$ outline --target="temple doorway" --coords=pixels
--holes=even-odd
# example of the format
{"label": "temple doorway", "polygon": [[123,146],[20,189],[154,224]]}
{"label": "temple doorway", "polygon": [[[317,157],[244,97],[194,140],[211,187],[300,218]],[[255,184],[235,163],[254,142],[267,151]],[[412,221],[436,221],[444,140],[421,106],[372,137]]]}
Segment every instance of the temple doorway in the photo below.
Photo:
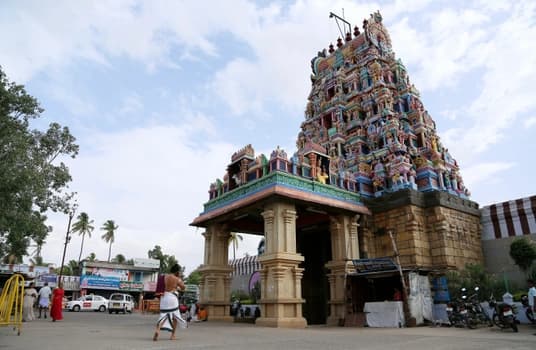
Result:
{"label": "temple doorway", "polygon": [[304,268],[302,281],[302,296],[305,301],[303,305],[303,316],[309,325],[316,324],[325,324],[329,315],[329,311],[330,289],[327,274],[329,271],[325,268],[325,264],[331,260],[331,243],[329,227],[326,225],[321,227],[305,228],[297,232],[296,240],[298,253],[302,254],[305,259],[301,265]]}

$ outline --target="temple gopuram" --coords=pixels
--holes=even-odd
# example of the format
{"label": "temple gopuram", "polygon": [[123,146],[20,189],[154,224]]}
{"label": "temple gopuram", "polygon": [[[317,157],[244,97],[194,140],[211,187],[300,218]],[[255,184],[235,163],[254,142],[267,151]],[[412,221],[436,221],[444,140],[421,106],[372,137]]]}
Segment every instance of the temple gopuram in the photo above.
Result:
{"label": "temple gopuram", "polygon": [[205,247],[201,286],[201,302],[207,305],[211,319],[229,320],[231,267],[228,262],[228,240],[231,232],[242,232],[264,236],[266,241],[265,253],[257,258],[261,265],[261,316],[255,324],[278,327],[304,327],[308,324],[344,325],[364,313],[368,302],[391,300],[394,286],[403,291],[405,321],[422,322],[423,314],[415,308],[416,290],[422,290],[429,280],[449,270],[463,268],[465,263],[482,263],[479,205],[469,199],[470,192],[465,188],[459,167],[437,135],[436,125],[421,101],[419,91],[410,81],[405,67],[392,50],[390,36],[383,24],[380,12],[376,12],[363,22],[362,30],[358,27],[312,59],[311,90],[296,144],[297,150],[290,155],[278,147],[268,156],[256,155],[251,144],[233,154],[223,177],[210,185],[209,198],[202,213],[192,222],[193,226],[204,227]]}

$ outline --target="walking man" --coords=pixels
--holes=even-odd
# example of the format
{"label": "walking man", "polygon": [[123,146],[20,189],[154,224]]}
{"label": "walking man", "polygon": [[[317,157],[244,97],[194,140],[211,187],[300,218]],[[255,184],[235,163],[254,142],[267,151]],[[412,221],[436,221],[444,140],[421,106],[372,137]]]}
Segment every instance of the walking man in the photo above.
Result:
{"label": "walking man", "polygon": [[180,267],[176,264],[170,268],[171,274],[165,275],[164,284],[164,293],[160,299],[160,314],[153,337],[153,341],[157,341],[161,329],[171,331],[171,340],[175,340],[175,332],[179,321],[182,322],[186,322],[181,316],[179,308],[179,302],[178,291],[186,288],[180,276]]}
{"label": "walking man", "polygon": [[43,311],[45,320],[47,317],[47,311],[49,307],[50,299],[52,292],[46,281],[43,287],[39,290],[38,296],[39,298],[39,314],[38,318],[40,319]]}

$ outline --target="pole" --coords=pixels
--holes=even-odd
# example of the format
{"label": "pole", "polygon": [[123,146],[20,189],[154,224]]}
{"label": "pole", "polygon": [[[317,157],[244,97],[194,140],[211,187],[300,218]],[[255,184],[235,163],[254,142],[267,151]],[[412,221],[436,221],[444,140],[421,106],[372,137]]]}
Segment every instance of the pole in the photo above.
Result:
{"label": "pole", "polygon": [[393,230],[389,228],[388,232],[392,242],[393,248],[395,254],[396,262],[397,263],[401,281],[402,285],[403,300],[404,318],[405,316],[406,325],[408,325],[409,318],[408,299],[408,293],[407,288],[400,261],[399,252],[393,234]]}
{"label": "pole", "polygon": [[70,239],[70,231],[72,219],[74,215],[75,211],[75,207],[70,211],[69,216],[68,225],[66,233],[64,247],[59,277],[58,281],[58,285],[62,280],[64,263],[66,252],[67,244],[69,243]]}

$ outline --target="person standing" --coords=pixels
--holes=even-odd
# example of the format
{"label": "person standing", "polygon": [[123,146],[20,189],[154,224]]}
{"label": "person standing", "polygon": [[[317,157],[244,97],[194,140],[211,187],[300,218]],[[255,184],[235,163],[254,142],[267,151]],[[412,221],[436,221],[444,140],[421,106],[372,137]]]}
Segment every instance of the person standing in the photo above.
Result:
{"label": "person standing", "polygon": [[47,311],[49,307],[50,299],[52,292],[46,281],[44,285],[45,286],[40,289],[38,294],[39,298],[39,314],[38,318],[40,319],[43,311],[45,320],[47,317]]}
{"label": "person standing", "polygon": [[23,308],[23,321],[27,322],[35,319],[34,310],[34,305],[38,295],[33,282],[31,282],[29,286],[29,288],[24,289]]}
{"label": "person standing", "polygon": [[157,341],[159,336],[160,330],[163,329],[171,332],[171,340],[175,340],[175,332],[179,321],[182,322],[186,322],[181,316],[179,308],[179,303],[178,290],[185,290],[185,285],[180,277],[180,268],[177,263],[170,268],[170,274],[165,275],[164,280],[164,292],[160,299],[160,314],[153,337],[153,341]]}
{"label": "person standing", "polygon": [[58,287],[54,289],[52,296],[52,299],[50,313],[53,323],[57,320],[63,320],[62,311],[63,299],[64,295],[63,284],[62,282],[59,282]]}

